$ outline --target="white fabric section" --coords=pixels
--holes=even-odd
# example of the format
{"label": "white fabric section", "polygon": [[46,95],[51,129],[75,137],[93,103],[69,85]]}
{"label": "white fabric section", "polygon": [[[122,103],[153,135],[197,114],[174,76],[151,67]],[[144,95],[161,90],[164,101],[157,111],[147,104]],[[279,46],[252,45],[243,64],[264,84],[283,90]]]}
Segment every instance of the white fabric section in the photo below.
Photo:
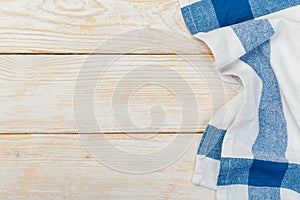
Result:
{"label": "white fabric section", "polygon": [[292,116],[292,112],[287,105],[285,100],[284,99],[283,104],[285,116],[287,123],[287,132],[289,133],[288,137],[288,141],[286,153],[285,155],[287,160],[291,163],[300,164],[300,147],[299,143],[300,139],[300,131],[296,124],[296,123]]}
{"label": "white fabric section", "polygon": [[233,108],[235,105],[235,110],[238,110],[234,123],[227,128],[227,132],[224,138],[222,149],[222,157],[249,158],[253,158],[253,153],[252,155],[251,149],[257,137],[259,130],[259,121],[258,117],[259,104],[261,96],[262,84],[261,80],[252,68],[242,61],[239,60],[219,70],[222,72],[222,76],[228,76],[233,75],[238,77],[241,79],[243,86],[243,92],[240,92],[239,96],[239,102],[232,106]]}
{"label": "white fabric section", "polygon": [[220,166],[220,162],[216,160],[206,157],[203,155],[197,155],[195,170],[194,175],[192,181],[195,185],[198,185],[212,189],[216,189],[217,182],[217,178],[219,173]]}
{"label": "white fabric section", "polygon": [[243,46],[231,27],[224,27],[226,28],[217,29],[212,31],[207,34],[208,33],[203,33],[201,32],[194,35],[196,37],[205,42],[208,46],[212,52],[214,56],[216,65],[219,67],[222,67],[227,65],[241,57],[241,56],[245,54],[245,50]]}
{"label": "white fabric section", "polygon": [[182,8],[186,6],[190,5],[194,3],[199,2],[199,0],[179,0],[180,6]]}
{"label": "white fabric section", "polygon": [[300,194],[294,191],[283,188],[280,188],[280,196],[281,200],[299,200],[300,198]]}
{"label": "white fabric section", "polygon": [[[300,27],[299,22],[297,22],[286,20],[271,20],[271,23],[275,30],[276,31],[281,33],[274,36],[271,40],[271,64],[276,75],[279,84],[287,123],[288,135],[288,146],[286,154],[288,161],[295,163],[300,163],[300,94],[300,83],[299,79],[300,75]],[[280,27],[275,25],[281,23]]]}
{"label": "white fabric section", "polygon": [[[254,143],[258,133],[258,113],[262,83],[260,79],[250,66],[239,60],[231,64],[217,70],[221,73],[220,77],[224,80],[228,80],[228,77],[239,77],[241,80],[239,84],[244,85],[238,95],[216,113],[209,123],[217,128],[227,130],[224,140],[223,146],[222,157],[253,158],[251,150],[253,143]],[[239,141],[241,142],[234,142]]]}
{"label": "white fabric section", "polygon": [[244,92],[242,90],[239,94],[232,99],[224,106],[220,109],[219,109],[212,119],[210,120],[209,124],[214,126],[218,128],[219,129],[227,130],[233,123],[240,108],[242,104],[244,96]]}
{"label": "white fabric section", "polygon": [[222,186],[218,187],[217,192],[217,199],[220,200],[248,200],[248,186],[246,185],[231,185],[229,186]]}

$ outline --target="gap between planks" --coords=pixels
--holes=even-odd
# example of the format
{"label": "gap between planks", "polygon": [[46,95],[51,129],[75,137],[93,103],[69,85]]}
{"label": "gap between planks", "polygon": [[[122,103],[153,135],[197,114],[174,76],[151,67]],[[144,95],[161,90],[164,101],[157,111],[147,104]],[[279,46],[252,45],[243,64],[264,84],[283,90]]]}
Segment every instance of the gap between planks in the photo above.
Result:
{"label": "gap between planks", "polygon": [[[101,134],[108,135],[124,135],[128,134],[135,135],[133,134],[140,135],[149,134],[154,135],[152,134],[161,135],[169,135],[186,134],[192,134],[196,136],[197,135],[203,135],[204,133],[205,132],[201,130],[194,133],[192,132],[179,132],[181,133],[173,132],[136,132],[130,132],[126,133],[116,132],[98,133],[89,133],[87,134],[93,135],[97,135]],[[39,132],[19,133],[15,133],[11,132],[13,133],[0,133],[0,136],[13,135],[17,136],[20,135],[39,135],[44,134],[61,135],[66,135],[64,134],[71,135],[78,135],[80,134],[75,132],[57,133],[45,133]]]}
{"label": "gap between planks", "polygon": [[147,55],[152,56],[159,55],[163,56],[166,55],[170,55],[187,56],[211,56],[212,60],[213,58],[213,56],[211,52],[203,53],[204,54],[190,53],[181,54],[173,53],[0,53],[0,57],[2,54],[3,56],[8,55],[45,55],[62,55],[60,56],[67,55],[121,55],[125,56],[127,55],[131,56],[138,55]]}

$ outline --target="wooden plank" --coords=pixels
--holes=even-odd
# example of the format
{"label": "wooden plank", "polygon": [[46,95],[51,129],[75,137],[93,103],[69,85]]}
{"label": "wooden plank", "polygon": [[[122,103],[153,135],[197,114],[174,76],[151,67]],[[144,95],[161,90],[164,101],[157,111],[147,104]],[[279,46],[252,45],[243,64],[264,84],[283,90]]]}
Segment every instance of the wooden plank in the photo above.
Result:
{"label": "wooden plank", "polygon": [[[120,57],[110,64],[95,90],[95,113],[103,132],[120,132],[121,128],[129,132],[154,132],[195,131],[194,127],[199,131],[203,131],[214,110],[223,105],[222,90],[217,84],[219,80],[212,70],[209,56],[188,56],[184,57],[175,55],[127,55]],[[25,56],[8,55],[0,57],[0,133],[77,133],[74,117],[73,100],[74,88],[81,66],[89,67],[79,79],[81,83],[80,88],[91,88],[93,80],[99,80],[98,76],[106,63],[116,56],[112,55],[93,55],[86,61],[88,56],[82,55],[69,55],[63,56],[47,55]],[[137,79],[142,78],[152,77],[157,83],[163,79],[170,80],[170,85],[159,84],[146,84],[136,90],[128,99],[128,115],[133,123],[126,123],[119,127],[115,120],[117,112],[113,112],[112,105],[113,96],[120,81],[123,80],[118,98],[126,98],[126,89],[130,89]],[[150,112],[155,105],[160,105],[165,111],[165,124],[161,127],[150,127],[152,118]],[[186,109],[195,109],[190,104],[193,94],[197,102],[199,117],[199,124],[195,125],[195,119],[189,119],[182,123],[182,111]],[[138,69],[142,66],[150,66],[151,70],[147,70],[135,75],[128,80],[124,81],[127,73]],[[176,71],[180,78],[167,74],[162,74],[160,70],[165,69]],[[226,102],[233,96],[234,92],[225,86]],[[180,79],[184,79],[190,85],[190,91],[181,85]],[[153,120],[161,117],[160,112],[154,110]],[[184,98],[184,103],[177,100],[180,95]],[[208,82],[214,85],[207,86]],[[184,109],[179,106],[183,104]],[[196,67],[191,66],[192,62]],[[212,97],[213,92],[217,93]]]}
{"label": "wooden plank", "polygon": [[[48,135],[0,135],[0,173],[1,177],[0,188],[0,198],[9,200],[22,199],[34,200],[37,199],[81,199],[162,199],[185,199],[189,200],[196,199],[214,199],[216,195],[214,191],[199,187],[192,184],[191,179],[193,172],[194,162],[198,144],[201,136],[197,135],[191,147],[186,151],[182,157],[173,164],[168,167],[155,172],[144,174],[133,174],[120,172],[106,167],[90,156],[82,145],[77,135],[70,134]],[[156,141],[148,143],[145,148],[149,150],[156,150],[162,143],[166,143],[172,141],[173,135],[156,135]],[[132,138],[121,135],[109,135],[110,140],[115,142],[124,147],[133,145]],[[126,166],[126,157],[123,162]],[[108,157],[113,156],[108,154]]]}
{"label": "wooden plank", "polygon": [[[111,38],[121,33],[144,28],[149,28],[168,29],[178,34],[177,42],[172,44],[174,48],[188,54],[194,53],[199,54],[208,52],[207,48],[203,44],[188,46],[184,40],[180,39],[180,34],[190,36],[185,26],[182,18],[177,0],[108,0],[65,0],[61,1],[49,0],[35,0],[31,1],[25,0],[0,1],[0,53],[91,53],[98,45]],[[128,41],[134,41],[137,39],[131,37],[127,38],[123,38],[113,42],[111,49],[100,50],[96,53],[117,53],[122,52],[128,45]],[[150,40],[158,46],[168,40],[172,43],[173,39],[165,37],[160,41],[154,39],[151,34],[137,36],[146,43]],[[162,53],[163,48],[143,51],[139,50],[136,52],[151,53]]]}

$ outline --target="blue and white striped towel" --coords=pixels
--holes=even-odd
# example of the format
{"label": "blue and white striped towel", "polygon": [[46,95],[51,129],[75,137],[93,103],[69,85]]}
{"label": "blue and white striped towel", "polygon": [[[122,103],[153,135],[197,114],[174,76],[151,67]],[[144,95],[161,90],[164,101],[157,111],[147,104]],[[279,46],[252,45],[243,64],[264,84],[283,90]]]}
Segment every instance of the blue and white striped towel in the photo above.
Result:
{"label": "blue and white striped towel", "polygon": [[211,120],[204,134],[198,152],[193,183],[217,190],[217,200],[234,199],[243,200],[248,199],[255,200],[284,199],[293,200],[300,199],[300,4],[300,0],[180,0],[182,15],[190,32],[196,37],[204,41],[210,47],[215,59],[215,69],[222,79],[237,90],[238,95],[219,111]]}

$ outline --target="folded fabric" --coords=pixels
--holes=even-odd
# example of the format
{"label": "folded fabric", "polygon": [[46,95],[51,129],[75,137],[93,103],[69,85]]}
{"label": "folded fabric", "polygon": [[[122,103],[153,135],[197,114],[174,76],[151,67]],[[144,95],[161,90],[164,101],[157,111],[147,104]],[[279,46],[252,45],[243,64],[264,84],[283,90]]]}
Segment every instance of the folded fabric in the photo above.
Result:
{"label": "folded fabric", "polygon": [[180,0],[181,11],[187,27],[192,34],[206,43],[214,55],[215,63],[214,68],[221,78],[236,90],[238,94],[229,103],[219,110],[209,122],[200,144],[197,157],[193,183],[216,190],[218,200],[226,199],[251,200],[285,199],[292,200],[300,199],[300,0]]}

